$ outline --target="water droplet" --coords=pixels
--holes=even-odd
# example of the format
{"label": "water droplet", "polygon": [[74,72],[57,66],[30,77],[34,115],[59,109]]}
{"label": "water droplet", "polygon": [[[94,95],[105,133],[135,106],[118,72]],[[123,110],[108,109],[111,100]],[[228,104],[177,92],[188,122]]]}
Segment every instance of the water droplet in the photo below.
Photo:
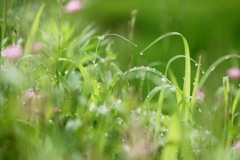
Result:
{"label": "water droplet", "polygon": [[185,80],[185,77],[183,77],[183,80]]}
{"label": "water droplet", "polygon": [[202,74],[205,74],[204,70],[203,72],[202,70]]}
{"label": "water droplet", "polygon": [[174,92],[177,90],[175,89],[177,88],[173,87],[170,89]]}
{"label": "water droplet", "polygon": [[35,71],[36,69],[37,68],[32,69]]}
{"label": "water droplet", "polygon": [[198,65],[196,62],[195,66],[197,67]]}
{"label": "water droplet", "polygon": [[215,67],[211,68],[211,71],[214,71],[215,69]]}
{"label": "water droplet", "polygon": [[161,78],[161,81],[164,82],[167,80],[165,78]]}
{"label": "water droplet", "polygon": [[140,51],[140,55],[143,55],[145,53],[141,52]]}
{"label": "water droplet", "polygon": [[228,57],[227,55],[226,60],[229,59],[229,55]]}
{"label": "water droplet", "polygon": [[198,109],[199,112],[202,112],[201,109]]}

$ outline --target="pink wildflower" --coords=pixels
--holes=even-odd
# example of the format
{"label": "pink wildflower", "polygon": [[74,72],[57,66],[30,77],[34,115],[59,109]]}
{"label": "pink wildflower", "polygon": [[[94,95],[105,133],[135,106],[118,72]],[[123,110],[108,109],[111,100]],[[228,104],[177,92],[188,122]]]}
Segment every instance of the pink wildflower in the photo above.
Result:
{"label": "pink wildflower", "polygon": [[240,78],[240,69],[238,68],[232,68],[227,71],[227,76],[228,74],[229,78],[236,79]]}
{"label": "pink wildflower", "polygon": [[234,149],[238,149],[239,151],[240,147],[240,141],[238,141],[234,144],[233,148],[234,146]]}
{"label": "pink wildflower", "polygon": [[205,89],[201,88],[197,90],[197,94],[196,98],[203,101],[205,97],[205,91],[206,93]]}
{"label": "pink wildflower", "polygon": [[60,108],[56,107],[55,107],[53,111],[53,114],[56,115],[60,114],[61,110]]}
{"label": "pink wildflower", "polygon": [[26,96],[29,98],[35,98],[36,97],[36,93],[32,90],[30,90],[26,92]]}
{"label": "pink wildflower", "polygon": [[83,5],[79,0],[73,0],[69,2],[64,8],[65,12],[72,13],[77,11],[81,9],[82,9]]}
{"label": "pink wildflower", "polygon": [[35,53],[39,53],[42,49],[42,43],[41,42],[37,42],[33,44],[32,47],[32,51]]}
{"label": "pink wildflower", "polygon": [[3,49],[2,56],[5,57],[7,59],[11,60],[15,60],[21,57],[23,53],[23,50],[21,46],[19,45],[14,45],[7,47],[4,51]]}

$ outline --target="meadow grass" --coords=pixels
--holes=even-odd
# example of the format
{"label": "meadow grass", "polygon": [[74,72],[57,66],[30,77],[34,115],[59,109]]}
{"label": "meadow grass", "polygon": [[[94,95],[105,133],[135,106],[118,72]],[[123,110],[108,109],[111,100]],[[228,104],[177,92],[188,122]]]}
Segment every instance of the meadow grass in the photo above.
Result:
{"label": "meadow grass", "polygon": [[[182,55],[176,55],[167,62],[165,68],[165,73],[161,73],[156,68],[148,66],[136,66],[125,71],[121,70],[118,64],[117,57],[118,52],[114,49],[114,38],[118,38],[134,48],[139,46],[121,35],[114,33],[99,34],[95,26],[91,24],[78,29],[73,20],[61,10],[64,6],[61,0],[55,10],[58,14],[45,21],[47,5],[38,4],[38,11],[36,11],[28,34],[24,37],[24,29],[13,25],[15,20],[6,18],[8,6],[5,2],[4,15],[1,19],[1,32],[0,105],[0,159],[85,159],[156,159],[167,160],[184,159],[188,160],[195,159],[238,159],[240,155],[237,143],[239,139],[239,111],[238,106],[240,90],[229,77],[223,77],[223,83],[210,105],[199,94],[208,78],[217,66],[232,58],[240,58],[240,55],[227,55],[218,59],[204,72],[201,65],[201,57],[196,61],[191,58],[188,42],[182,34],[175,32],[166,33],[155,40],[142,50],[139,55],[147,54],[148,49],[162,40],[171,36],[179,36],[183,42],[184,50]],[[181,58],[185,59],[183,86],[179,82],[171,65]],[[6,56],[8,47],[16,44],[23,46],[23,55],[14,59]],[[33,45],[37,42],[41,43],[40,47],[35,50]],[[16,31],[12,34],[14,26]]]}

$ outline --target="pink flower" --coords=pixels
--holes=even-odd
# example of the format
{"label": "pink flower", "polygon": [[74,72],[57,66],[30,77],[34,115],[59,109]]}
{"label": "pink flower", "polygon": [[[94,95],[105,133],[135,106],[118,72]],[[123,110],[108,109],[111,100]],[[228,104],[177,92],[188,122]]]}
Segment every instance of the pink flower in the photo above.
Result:
{"label": "pink flower", "polygon": [[56,115],[60,114],[61,110],[60,108],[56,107],[55,107],[53,111],[53,114]]}
{"label": "pink flower", "polygon": [[232,68],[227,71],[227,76],[228,74],[229,78],[236,79],[240,78],[240,69],[238,68]]}
{"label": "pink flower", "polygon": [[21,45],[14,45],[7,47],[4,51],[3,49],[2,56],[5,57],[7,59],[11,60],[15,60],[21,57],[23,53],[23,49],[22,49]]}
{"label": "pink flower", "polygon": [[35,92],[32,90],[28,90],[25,94],[27,98],[33,99],[34,98],[37,96],[36,92]]}
{"label": "pink flower", "polygon": [[240,141],[238,141],[234,144],[233,148],[234,146],[234,149],[240,149]]}
{"label": "pink flower", "polygon": [[33,44],[32,47],[32,51],[35,53],[39,53],[42,49],[42,43],[41,42],[37,42]]}
{"label": "pink flower", "polygon": [[77,11],[81,9],[82,9],[83,5],[79,0],[73,0],[69,2],[64,8],[65,12],[72,13]]}
{"label": "pink flower", "polygon": [[202,101],[204,100],[206,91],[204,90],[206,89],[201,88],[197,90],[197,94],[196,98]]}

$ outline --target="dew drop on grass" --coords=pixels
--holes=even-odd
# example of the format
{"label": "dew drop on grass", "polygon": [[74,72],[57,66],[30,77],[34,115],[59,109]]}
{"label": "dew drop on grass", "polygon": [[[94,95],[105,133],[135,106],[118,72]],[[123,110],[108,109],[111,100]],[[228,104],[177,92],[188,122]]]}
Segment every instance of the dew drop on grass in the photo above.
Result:
{"label": "dew drop on grass", "polygon": [[215,67],[211,68],[211,71],[214,71],[215,69]]}
{"label": "dew drop on grass", "polygon": [[202,70],[202,74],[205,74],[204,70],[203,72]]}
{"label": "dew drop on grass", "polygon": [[196,62],[195,66],[197,67],[198,65]]}
{"label": "dew drop on grass", "polygon": [[171,87],[171,91],[175,92],[176,91],[176,87]]}
{"label": "dew drop on grass", "polygon": [[143,55],[145,53],[141,52],[140,51],[140,55]]}
{"label": "dew drop on grass", "polygon": [[165,78],[161,78],[161,81],[164,82],[167,80]]}
{"label": "dew drop on grass", "polygon": [[227,55],[226,60],[230,58],[228,57]]}

